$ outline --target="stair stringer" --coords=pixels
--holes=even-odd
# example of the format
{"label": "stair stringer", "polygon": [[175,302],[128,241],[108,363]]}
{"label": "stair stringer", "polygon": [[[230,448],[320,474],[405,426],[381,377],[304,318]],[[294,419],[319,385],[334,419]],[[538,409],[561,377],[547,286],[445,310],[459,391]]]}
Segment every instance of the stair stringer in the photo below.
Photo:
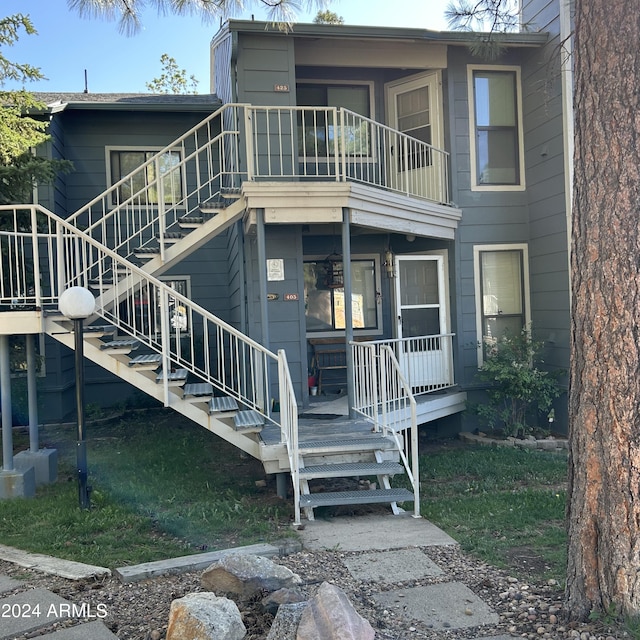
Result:
{"label": "stair stringer", "polygon": [[[261,459],[259,443],[254,439],[240,433],[222,419],[210,414],[197,403],[185,400],[169,387],[166,405],[257,459]],[[93,336],[85,337],[83,348],[85,357],[150,396],[161,402],[165,403],[164,386],[155,382],[155,375],[152,379],[147,372],[130,367],[122,356],[115,356],[97,346]],[[74,333],[52,318],[46,318],[44,324],[46,333],[72,350],[74,349]]]}
{"label": "stair stringer", "polygon": [[164,261],[159,255],[144,263],[140,268],[150,275],[159,276],[201,247],[214,237],[224,231],[243,217],[245,210],[245,203],[244,198],[239,198],[227,207],[220,210],[208,220],[202,223],[199,227],[195,228],[179,240],[166,247],[164,253]]}

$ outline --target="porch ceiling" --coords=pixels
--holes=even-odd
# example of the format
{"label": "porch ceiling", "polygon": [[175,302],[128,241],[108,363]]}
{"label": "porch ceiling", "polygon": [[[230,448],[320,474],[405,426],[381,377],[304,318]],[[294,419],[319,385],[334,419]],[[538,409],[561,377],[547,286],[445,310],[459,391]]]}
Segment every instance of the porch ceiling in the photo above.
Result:
{"label": "porch ceiling", "polygon": [[257,209],[264,209],[265,224],[312,224],[341,222],[343,208],[349,208],[351,224],[385,232],[395,232],[448,240],[452,240],[463,212],[457,208],[411,197],[362,184],[328,181],[318,182],[244,182],[242,189],[247,205],[247,215],[245,219],[245,233],[254,231]]}

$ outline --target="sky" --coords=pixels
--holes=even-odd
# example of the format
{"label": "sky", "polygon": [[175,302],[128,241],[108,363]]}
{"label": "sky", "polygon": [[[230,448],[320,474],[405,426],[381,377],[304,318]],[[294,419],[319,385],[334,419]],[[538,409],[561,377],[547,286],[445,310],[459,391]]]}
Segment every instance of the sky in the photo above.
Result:
{"label": "sky", "polygon": [[[3,46],[1,53],[12,62],[27,63],[40,69],[47,79],[26,84],[26,90],[37,92],[82,92],[85,88],[85,69],[88,91],[94,93],[147,93],[146,83],[161,75],[160,56],[165,53],[174,58],[181,69],[185,69],[188,76],[194,75],[199,82],[197,93],[209,93],[209,43],[221,24],[219,20],[206,24],[198,17],[158,16],[156,10],[146,10],[142,15],[143,30],[133,37],[119,34],[117,23],[95,18],[81,18],[67,7],[67,0],[0,0],[0,17],[21,13],[29,16],[39,34],[29,36],[22,32],[19,41],[11,47]],[[448,30],[443,14],[450,0],[334,0],[327,7],[344,18],[345,24],[422,28],[434,30]],[[244,2],[247,8],[235,18],[263,20],[267,17],[257,3]],[[298,22],[312,22],[318,8],[299,13]],[[22,88],[21,84],[6,82],[2,89],[9,90]]]}

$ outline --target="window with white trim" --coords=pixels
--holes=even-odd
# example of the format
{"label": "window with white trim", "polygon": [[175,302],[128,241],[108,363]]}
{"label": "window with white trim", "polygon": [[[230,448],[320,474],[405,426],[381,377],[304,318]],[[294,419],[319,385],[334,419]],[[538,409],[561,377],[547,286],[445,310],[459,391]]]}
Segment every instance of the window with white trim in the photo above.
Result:
{"label": "window with white trim", "polygon": [[[179,166],[181,155],[179,151],[167,151],[155,162],[149,162],[161,148],[148,148],[144,149],[126,147],[122,148],[107,148],[108,185],[112,186],[139,168],[142,168],[133,174],[130,179],[124,182],[111,195],[111,204],[116,205],[131,199],[134,205],[159,205],[159,190],[162,186],[164,204],[177,204],[182,200],[183,188],[182,172]],[[156,179],[158,172],[162,177],[162,185],[158,184]]]}
{"label": "window with white trim", "polygon": [[520,76],[520,69],[516,67],[485,67],[469,66],[469,73],[471,165],[472,188],[497,190],[522,189],[524,185]]}
{"label": "window with white trim", "polygon": [[487,349],[495,345],[505,335],[517,335],[530,325],[527,245],[487,245],[474,247],[474,263],[476,299],[477,326],[479,345],[478,361],[481,366]]}

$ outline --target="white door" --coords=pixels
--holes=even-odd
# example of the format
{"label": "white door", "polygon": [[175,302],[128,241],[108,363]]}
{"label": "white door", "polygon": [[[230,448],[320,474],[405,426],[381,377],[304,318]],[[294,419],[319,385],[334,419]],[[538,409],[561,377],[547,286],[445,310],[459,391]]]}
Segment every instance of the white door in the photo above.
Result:
{"label": "white door", "polygon": [[397,338],[408,339],[401,341],[398,350],[398,357],[403,373],[413,388],[426,390],[426,388],[443,386],[449,382],[451,373],[450,340],[440,336],[448,332],[447,320],[448,316],[444,269],[444,256],[438,255],[428,256],[396,256],[396,274]]}
{"label": "white door", "polygon": [[445,202],[446,158],[444,154],[429,149],[419,143],[425,143],[437,149],[442,149],[442,127],[440,87],[440,72],[434,72],[387,84],[387,93],[389,124],[391,128],[410,137],[391,135],[388,144],[388,166],[391,184],[397,189],[425,197],[438,202]]}

